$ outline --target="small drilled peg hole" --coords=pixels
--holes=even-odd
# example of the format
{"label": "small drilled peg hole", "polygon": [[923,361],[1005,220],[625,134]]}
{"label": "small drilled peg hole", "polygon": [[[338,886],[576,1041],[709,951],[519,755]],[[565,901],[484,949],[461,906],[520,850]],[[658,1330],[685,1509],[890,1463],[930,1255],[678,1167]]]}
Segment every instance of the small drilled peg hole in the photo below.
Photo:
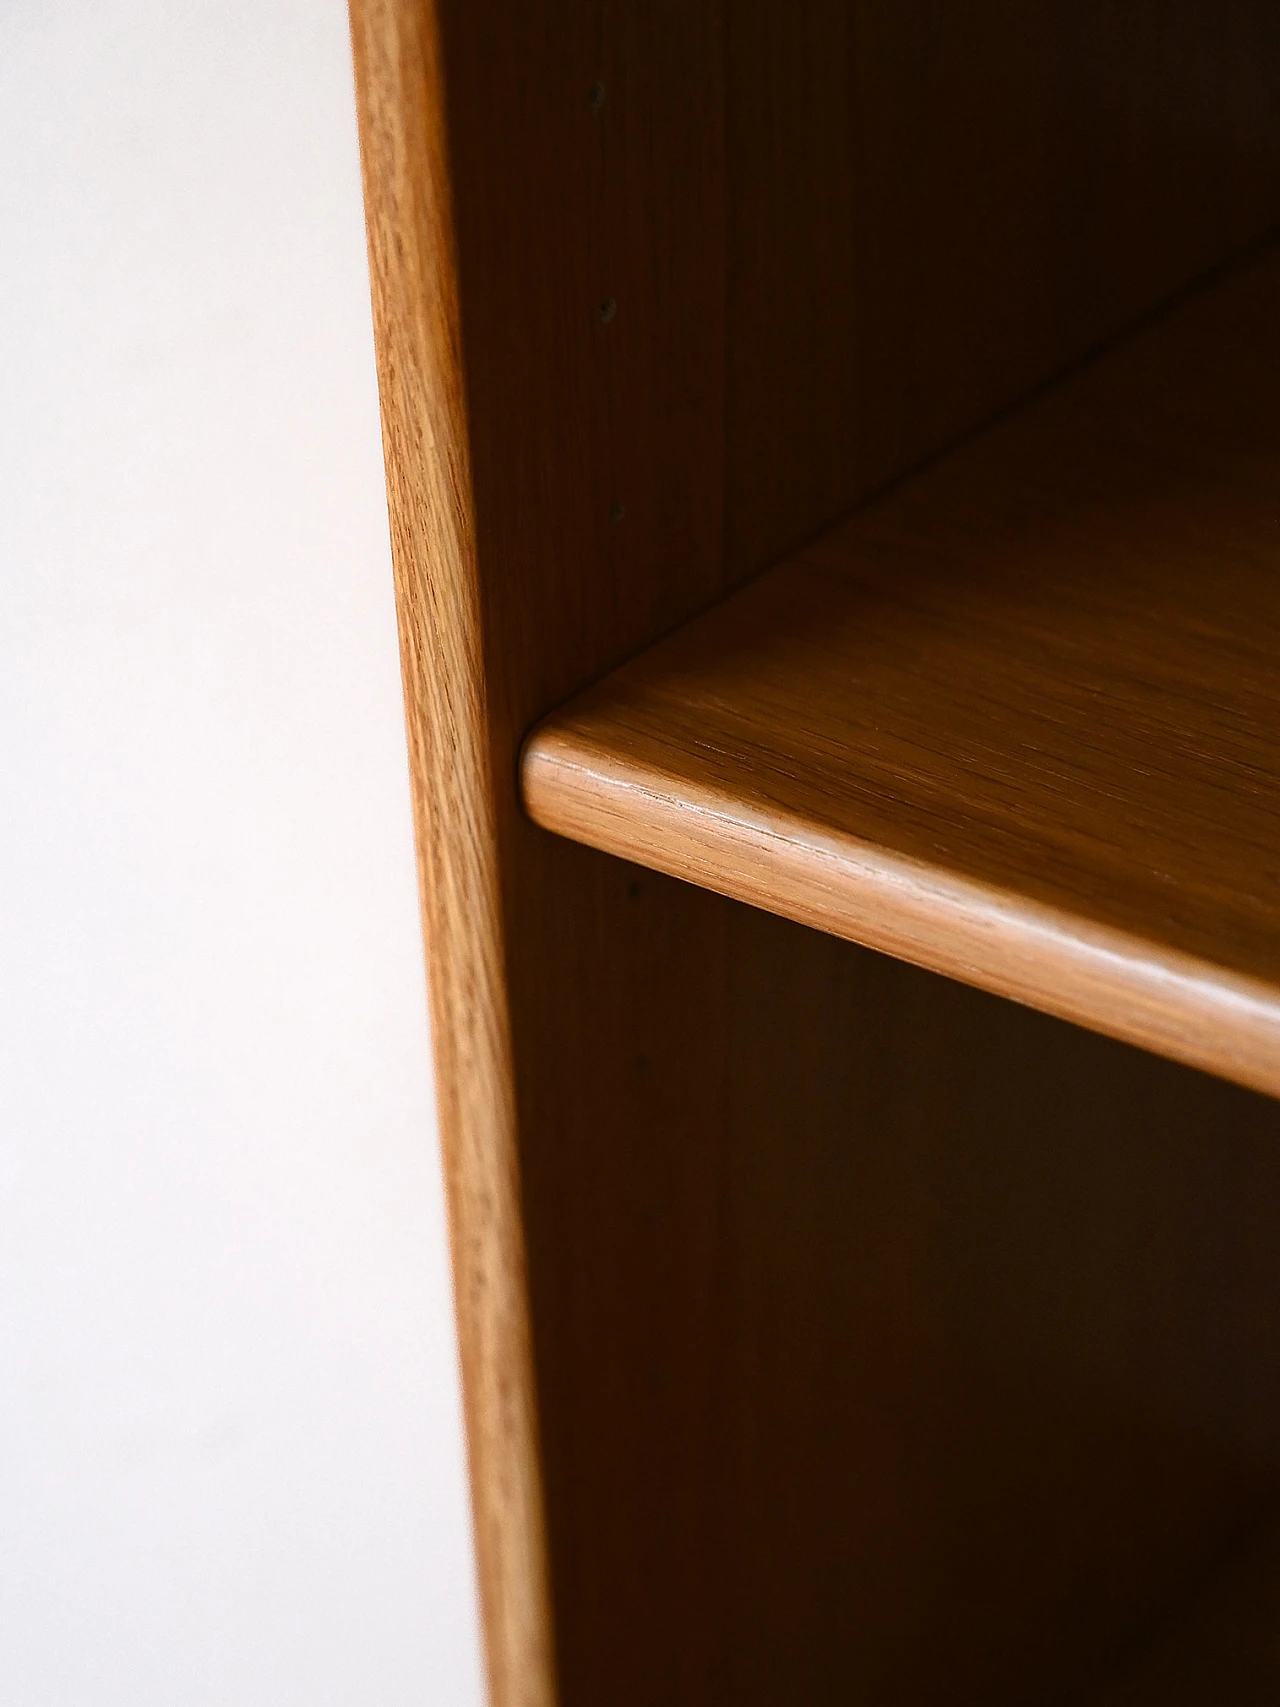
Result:
{"label": "small drilled peg hole", "polygon": [[601,301],[599,308],[599,314],[602,322],[608,323],[615,317],[617,310],[617,304],[614,298],[608,297]]}
{"label": "small drilled peg hole", "polygon": [[609,518],[611,522],[616,524],[622,520],[625,514],[625,509],[622,503],[615,500],[609,505]]}
{"label": "small drilled peg hole", "polygon": [[598,111],[604,103],[605,97],[605,90],[602,83],[596,82],[590,88],[588,92],[588,106],[591,111]]}

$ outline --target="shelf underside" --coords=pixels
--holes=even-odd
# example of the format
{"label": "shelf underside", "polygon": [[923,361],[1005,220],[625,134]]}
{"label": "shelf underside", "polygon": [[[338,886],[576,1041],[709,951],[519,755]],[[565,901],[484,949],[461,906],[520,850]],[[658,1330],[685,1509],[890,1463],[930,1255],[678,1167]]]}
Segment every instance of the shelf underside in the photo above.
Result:
{"label": "shelf underside", "polygon": [[556,832],[1280,1095],[1280,259],[1271,257],[1236,274],[920,473],[618,671],[542,724],[526,744],[522,776],[528,812]]}

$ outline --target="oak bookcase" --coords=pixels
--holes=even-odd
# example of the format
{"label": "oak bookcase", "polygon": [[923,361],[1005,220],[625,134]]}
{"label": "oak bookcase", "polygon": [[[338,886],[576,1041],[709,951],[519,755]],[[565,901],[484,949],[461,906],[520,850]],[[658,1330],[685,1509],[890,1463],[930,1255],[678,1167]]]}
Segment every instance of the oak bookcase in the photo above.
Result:
{"label": "oak bookcase", "polygon": [[1026,1706],[1236,1707],[1280,1700],[1280,489],[1280,6],[1249,0],[351,0],[373,297],[483,1616],[494,1707]]}

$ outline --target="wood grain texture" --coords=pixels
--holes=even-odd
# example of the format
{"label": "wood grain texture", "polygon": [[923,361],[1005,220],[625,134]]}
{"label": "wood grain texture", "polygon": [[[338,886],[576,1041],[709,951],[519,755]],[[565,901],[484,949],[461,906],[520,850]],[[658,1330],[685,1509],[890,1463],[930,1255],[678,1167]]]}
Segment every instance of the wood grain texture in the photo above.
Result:
{"label": "wood grain texture", "polygon": [[721,588],[722,338],[706,336],[723,302],[723,168],[716,9],[700,0],[627,9],[601,4],[356,0],[353,11],[377,341],[436,1052],[491,1695],[497,1707],[708,1700],[722,1635],[715,1614],[716,1315],[721,1300],[722,920],[681,885],[650,881],[639,899],[624,867],[537,831],[518,809],[515,755],[530,720],[708,601]]}
{"label": "wood grain texture", "polygon": [[731,1595],[725,1697],[739,1707],[897,1701],[959,1707],[1073,1701],[1148,1641],[1276,1491],[1280,1467],[1280,1103],[767,913],[710,898],[725,911],[729,949],[729,1222],[734,1254],[722,1562]]}
{"label": "wood grain texture", "polygon": [[460,3],[441,8],[482,608],[506,937],[505,994],[512,1016],[522,1215],[526,1233],[560,1698],[566,1706],[703,1700],[714,1694],[720,1635],[716,1614],[716,1323],[721,1306],[722,966],[718,919],[673,884],[652,883],[638,901],[618,864],[545,836],[520,813],[516,788],[518,742],[533,717],[708,601],[721,586],[722,343],[707,334],[723,291],[723,184],[714,7],[702,0],[665,0],[649,6]]}
{"label": "wood grain texture", "polygon": [[369,1],[352,6],[372,289],[378,323],[379,377],[417,839],[452,1244],[454,1284],[490,1688],[495,1702],[548,1707],[556,1700],[541,1476],[518,1173],[517,1135],[491,748],[491,695],[485,678],[450,186],[445,157],[441,52],[436,20],[428,9]]}
{"label": "wood grain texture", "polygon": [[[1279,1296],[1261,1207],[1276,1198],[1271,1104],[547,833],[520,813],[516,758],[532,723],[836,517],[872,488],[1229,253],[1280,214],[1271,0],[1135,8],[933,0],[352,0],[381,397],[486,1643],[494,1707],[647,1707],[805,1700],[1026,1701],[1046,1676],[1079,1679],[1273,1484],[1274,1359],[1249,1338]],[[1046,107],[1082,132],[1047,179],[1029,164],[1059,145]],[[1063,258],[1087,277],[1065,311],[1056,304]],[[1057,53],[1083,17],[1072,84]]]}
{"label": "wood grain texture", "polygon": [[1120,7],[1111,0],[940,0],[749,0],[725,9],[727,208],[726,558],[732,577],[748,575],[800,545],[898,472],[946,444],[1267,231],[1280,214],[1280,13],[1270,0],[1178,0]]}
{"label": "wood grain texture", "polygon": [[526,747],[523,788],[531,814],[547,827],[1280,1095],[1280,403],[1280,260],[1252,266],[902,487],[546,722]]}

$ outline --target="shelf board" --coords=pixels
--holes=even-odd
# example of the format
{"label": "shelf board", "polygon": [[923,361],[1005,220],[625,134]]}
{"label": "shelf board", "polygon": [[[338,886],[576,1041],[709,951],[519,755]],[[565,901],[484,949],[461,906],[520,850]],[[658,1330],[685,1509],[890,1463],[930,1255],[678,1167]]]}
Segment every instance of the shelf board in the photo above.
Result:
{"label": "shelf board", "polygon": [[1280,260],[1273,255],[1236,273],[890,492],[613,674],[540,725],[525,745],[521,780],[528,813],[548,829],[1275,1094],[1280,1094]]}

